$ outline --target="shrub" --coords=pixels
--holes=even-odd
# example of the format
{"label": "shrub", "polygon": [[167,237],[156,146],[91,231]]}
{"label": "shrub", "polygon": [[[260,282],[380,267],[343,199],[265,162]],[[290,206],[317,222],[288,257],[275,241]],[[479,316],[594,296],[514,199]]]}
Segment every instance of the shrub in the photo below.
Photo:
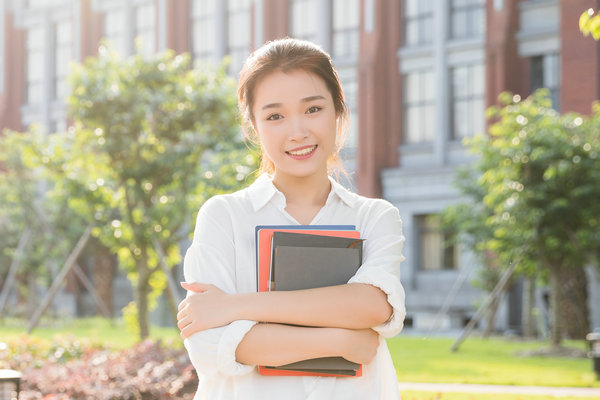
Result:
{"label": "shrub", "polygon": [[16,369],[23,373],[20,400],[75,400],[92,399],[101,400],[192,399],[198,382],[193,368],[184,350],[170,348],[159,341],[144,341],[131,348],[116,352],[107,349],[87,347],[77,340],[69,341],[63,339],[60,345],[44,346],[32,341],[26,342],[19,347],[12,347],[10,358],[5,361],[0,353],[0,366]]}

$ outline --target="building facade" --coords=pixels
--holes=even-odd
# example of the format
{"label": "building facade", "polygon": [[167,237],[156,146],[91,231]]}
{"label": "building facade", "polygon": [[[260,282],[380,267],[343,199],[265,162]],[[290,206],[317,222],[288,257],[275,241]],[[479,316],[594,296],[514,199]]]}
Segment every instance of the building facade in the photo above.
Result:
{"label": "building facade", "polygon": [[[125,57],[137,50],[147,54],[168,49],[190,53],[197,66],[229,58],[229,73],[235,77],[247,55],[267,40],[288,36],[312,40],[330,53],[338,69],[351,114],[350,132],[342,156],[352,178],[348,184],[363,195],[386,198],[398,207],[403,218],[406,240],[403,280],[407,293],[408,325],[418,329],[461,329],[486,295],[470,283],[478,267],[474,257],[459,245],[447,246],[438,215],[445,207],[462,200],[452,183],[456,168],[472,161],[461,140],[486,131],[485,108],[495,104],[498,94],[507,90],[525,97],[539,87],[549,88],[556,110],[589,113],[600,92],[598,43],[580,34],[577,21],[583,9],[600,7],[595,0],[0,0],[0,127],[23,131],[32,123],[40,123],[53,133],[67,128],[66,106],[68,65],[94,55],[104,40]],[[497,323],[500,329],[519,329],[519,291],[515,290],[503,300]],[[598,279],[592,276],[591,304],[600,304]],[[593,308],[593,326],[600,327],[599,307]]]}

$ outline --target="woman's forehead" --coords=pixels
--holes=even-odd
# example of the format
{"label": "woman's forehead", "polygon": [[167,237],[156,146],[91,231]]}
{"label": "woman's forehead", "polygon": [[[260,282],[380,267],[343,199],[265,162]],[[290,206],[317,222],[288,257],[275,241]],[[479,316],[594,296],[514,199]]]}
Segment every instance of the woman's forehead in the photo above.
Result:
{"label": "woman's forehead", "polygon": [[283,71],[279,70],[271,72],[260,79],[254,89],[255,105],[261,107],[266,103],[288,101],[300,101],[310,97],[321,96],[326,99],[332,97],[324,81],[319,75],[300,69],[290,71]]}

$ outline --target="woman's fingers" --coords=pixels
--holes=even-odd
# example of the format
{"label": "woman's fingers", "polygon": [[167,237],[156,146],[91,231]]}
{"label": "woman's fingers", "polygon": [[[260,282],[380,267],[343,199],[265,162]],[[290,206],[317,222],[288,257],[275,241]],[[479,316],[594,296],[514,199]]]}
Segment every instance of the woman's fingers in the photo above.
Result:
{"label": "woman's fingers", "polygon": [[202,329],[199,329],[195,326],[197,325],[195,321],[192,321],[182,328],[180,328],[180,336],[184,339],[185,339],[189,337],[195,333],[200,331]]}
{"label": "woman's fingers", "polygon": [[185,300],[181,302],[179,306],[179,310],[176,317],[178,322],[182,320],[187,317],[188,318],[190,317],[189,312],[186,306],[187,306],[187,304],[186,300]]}
{"label": "woman's fingers", "polygon": [[189,291],[196,292],[200,293],[210,289],[213,285],[209,284],[206,284],[198,282],[181,282],[180,285],[185,289]]}
{"label": "woman's fingers", "polygon": [[179,312],[178,314],[178,318],[177,327],[181,330],[183,329],[192,322],[192,321],[189,315],[184,315],[180,317]]}
{"label": "woman's fingers", "polygon": [[197,332],[226,325],[234,320],[233,315],[233,307],[229,307],[225,306],[228,295],[217,287],[211,284],[207,284],[196,282],[182,282],[181,286],[188,290],[187,297],[179,303],[177,317],[177,327],[180,329],[182,337],[186,338]]}
{"label": "woman's fingers", "polygon": [[[180,282],[180,285],[185,289],[191,292],[197,293],[201,293],[204,292],[214,285],[199,283],[201,282]],[[179,303],[178,307],[178,311],[181,311],[188,303],[186,298]]]}

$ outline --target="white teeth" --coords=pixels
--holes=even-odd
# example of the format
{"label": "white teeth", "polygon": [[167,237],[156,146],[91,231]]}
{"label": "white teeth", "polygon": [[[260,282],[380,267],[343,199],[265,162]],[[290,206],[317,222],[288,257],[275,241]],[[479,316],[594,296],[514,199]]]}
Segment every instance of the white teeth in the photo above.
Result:
{"label": "white teeth", "polygon": [[316,144],[315,146],[307,148],[297,151],[289,151],[288,153],[292,155],[299,156],[307,155],[308,154],[312,152],[316,147]]}

